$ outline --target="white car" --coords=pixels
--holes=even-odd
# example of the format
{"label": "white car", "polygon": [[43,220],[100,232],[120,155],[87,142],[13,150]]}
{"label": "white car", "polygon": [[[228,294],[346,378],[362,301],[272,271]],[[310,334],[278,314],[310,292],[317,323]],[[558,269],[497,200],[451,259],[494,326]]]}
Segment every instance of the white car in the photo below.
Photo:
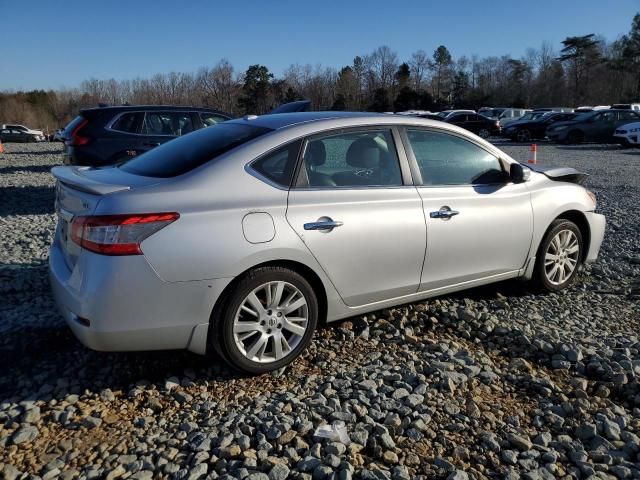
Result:
{"label": "white car", "polygon": [[636,146],[640,144],[640,122],[635,122],[620,126],[615,130],[614,135],[615,139],[617,139],[620,144],[624,146]]}
{"label": "white car", "polygon": [[27,133],[36,137],[37,141],[44,141],[46,138],[43,132],[44,131],[31,129],[23,125],[15,124],[3,124],[0,129],[15,130]]}

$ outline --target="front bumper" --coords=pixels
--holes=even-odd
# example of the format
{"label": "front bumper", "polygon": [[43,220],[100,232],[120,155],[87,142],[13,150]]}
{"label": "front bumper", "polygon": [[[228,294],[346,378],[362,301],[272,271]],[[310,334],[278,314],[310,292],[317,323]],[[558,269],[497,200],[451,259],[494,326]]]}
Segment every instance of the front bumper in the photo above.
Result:
{"label": "front bumper", "polygon": [[585,263],[591,263],[596,261],[601,245],[603,241],[606,223],[606,219],[604,215],[593,212],[584,212],[585,216],[589,224],[590,234],[590,241],[588,250],[585,259]]}
{"label": "front bumper", "polygon": [[618,143],[630,145],[638,145],[639,143],[638,138],[639,140],[639,134],[614,134],[614,138]]}
{"label": "front bumper", "polygon": [[211,312],[216,300],[231,279],[223,279],[183,282],[166,282],[159,278],[143,256],[108,257],[83,250],[72,270],[67,266],[60,245],[56,240],[51,247],[49,261],[49,273],[54,297],[61,313],[77,338],[87,347],[101,351],[129,351],[179,349],[188,349],[202,354],[206,353],[207,338],[193,338],[196,331],[199,336],[206,334]]}

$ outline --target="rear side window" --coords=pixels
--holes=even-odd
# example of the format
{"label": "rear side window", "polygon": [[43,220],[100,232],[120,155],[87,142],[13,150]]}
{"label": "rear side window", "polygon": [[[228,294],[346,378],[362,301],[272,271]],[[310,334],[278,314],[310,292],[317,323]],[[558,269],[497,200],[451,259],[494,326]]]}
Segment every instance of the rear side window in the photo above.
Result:
{"label": "rear side window", "polygon": [[127,172],[143,176],[163,178],[174,177],[186,173],[247,142],[271,131],[272,130],[262,127],[231,123],[224,123],[215,128],[207,129],[201,129],[188,136],[169,141],[123,164],[119,168]]}
{"label": "rear side window", "polygon": [[180,136],[194,131],[194,128],[190,112],[171,112],[151,111],[145,113],[143,128],[143,134],[161,136]]}
{"label": "rear side window", "polygon": [[423,185],[437,186],[444,185],[470,185],[500,183],[505,181],[506,177],[499,159],[485,150],[469,141],[453,135],[437,132],[422,130],[407,130],[409,141],[421,173]]}
{"label": "rear side window", "polygon": [[128,133],[138,133],[138,127],[139,123],[138,120],[142,114],[133,112],[124,114],[117,118],[111,127],[112,130]]}
{"label": "rear side window", "polygon": [[302,141],[296,141],[291,144],[276,150],[276,151],[266,155],[252,163],[251,166],[254,170],[269,180],[283,187],[289,187],[290,185]]}

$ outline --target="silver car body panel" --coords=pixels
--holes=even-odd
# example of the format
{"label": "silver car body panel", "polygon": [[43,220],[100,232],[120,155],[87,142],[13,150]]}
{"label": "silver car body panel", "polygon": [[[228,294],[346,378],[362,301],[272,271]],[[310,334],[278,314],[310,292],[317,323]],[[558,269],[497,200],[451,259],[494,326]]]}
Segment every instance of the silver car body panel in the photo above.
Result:
{"label": "silver car body panel", "polygon": [[[527,275],[544,232],[555,217],[569,210],[583,212],[592,229],[587,261],[595,258],[604,233],[604,217],[591,212],[594,206],[582,186],[547,179],[543,174],[532,172],[527,183],[489,186],[426,187],[303,189],[278,188],[252,172],[249,164],[264,153],[295,140],[326,131],[369,126],[418,126],[460,135],[498,156],[507,170],[515,160],[475,135],[446,123],[406,116],[320,112],[272,115],[230,121],[274,128],[271,132],[179,177],[164,179],[142,177],[114,168],[77,171],[67,167],[53,171],[58,180],[59,207],[70,215],[169,212],[180,212],[180,218],[142,242],[143,256],[105,257],[69,245],[62,214],[51,250],[50,275],[57,304],[77,337],[89,347],[101,350],[132,350],[186,348],[199,353],[206,352],[209,318],[222,292],[237,276],[260,264],[285,261],[300,265],[313,272],[321,282],[327,302],[327,321],[334,321],[381,308],[414,301],[496,281]],[[344,223],[331,231],[307,231],[303,224],[327,217]],[[444,206],[461,211],[459,215],[448,220],[430,218],[429,213]],[[409,172],[402,144],[397,145],[404,173]]]}

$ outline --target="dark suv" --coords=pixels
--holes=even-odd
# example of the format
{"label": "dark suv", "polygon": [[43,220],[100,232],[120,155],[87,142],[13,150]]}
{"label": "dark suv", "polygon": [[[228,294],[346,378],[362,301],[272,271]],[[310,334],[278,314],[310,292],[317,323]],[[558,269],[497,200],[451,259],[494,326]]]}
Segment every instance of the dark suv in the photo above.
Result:
{"label": "dark suv", "polygon": [[572,120],[553,123],[546,129],[546,136],[552,141],[558,143],[563,143],[578,144],[584,142],[592,142],[617,143],[613,136],[615,131],[618,126],[628,123],[640,121],[640,115],[633,110],[607,109],[578,114]]}
{"label": "dark suv", "polygon": [[61,135],[66,145],[65,163],[75,165],[102,166],[122,162],[181,135],[231,119],[228,114],[206,108],[165,106],[108,106],[81,110],[79,115],[69,123]]}

